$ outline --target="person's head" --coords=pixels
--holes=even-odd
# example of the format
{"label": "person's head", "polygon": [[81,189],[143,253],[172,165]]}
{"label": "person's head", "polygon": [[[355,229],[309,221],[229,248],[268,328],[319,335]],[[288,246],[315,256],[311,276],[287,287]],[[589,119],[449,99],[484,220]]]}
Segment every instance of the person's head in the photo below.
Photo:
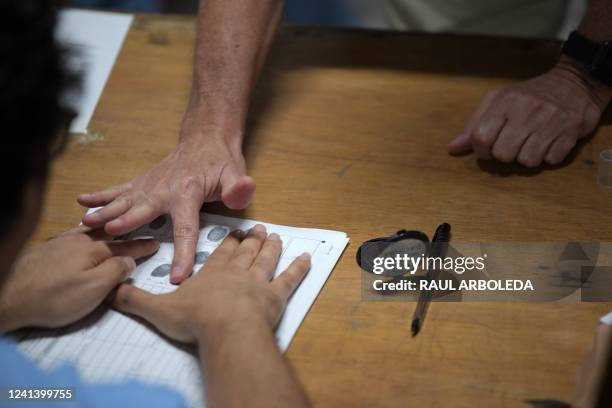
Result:
{"label": "person's head", "polygon": [[70,111],[63,106],[62,101],[68,86],[74,85],[74,77],[70,75],[64,66],[63,52],[55,41],[56,3],[50,0],[2,0],[0,4],[0,130],[3,158],[0,162],[0,173],[3,178],[0,205],[0,283],[8,268],[36,226],[41,207],[49,164],[54,152],[63,145],[64,130],[69,121]]}

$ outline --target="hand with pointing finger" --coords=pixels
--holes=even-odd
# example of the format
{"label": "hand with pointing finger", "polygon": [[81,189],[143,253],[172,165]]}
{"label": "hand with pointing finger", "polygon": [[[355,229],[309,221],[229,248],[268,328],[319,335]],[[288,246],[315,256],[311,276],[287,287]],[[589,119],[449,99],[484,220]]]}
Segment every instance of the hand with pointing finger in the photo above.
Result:
{"label": "hand with pointing finger", "polygon": [[612,98],[612,88],[590,78],[582,67],[567,57],[562,57],[559,63],[550,71],[540,76],[527,81],[494,91],[485,96],[460,135],[449,144],[449,153],[458,154],[473,150],[478,158],[485,160],[495,159],[505,163],[516,162],[527,167],[536,167],[543,163],[554,165],[561,163],[580,139],[585,137],[594,131],[604,110]]}
{"label": "hand with pointing finger", "polygon": [[[270,332],[278,323],[288,299],[304,278],[310,267],[310,256],[306,253],[297,258],[276,278],[272,280],[282,249],[280,237],[274,233],[267,236],[265,228],[258,224],[243,237],[235,233],[230,234],[211,255],[202,269],[171,293],[157,295],[146,292],[129,284],[124,284],[120,286],[112,302],[113,306],[121,311],[140,316],[155,326],[166,335],[178,341],[189,343],[208,341],[219,336],[234,324],[244,330],[245,323]],[[233,331],[232,337],[240,337]]]}
{"label": "hand with pointing finger", "polygon": [[194,141],[182,141],[174,151],[151,170],[130,182],[91,194],[84,194],[78,197],[78,203],[90,208],[103,206],[103,208],[83,218],[83,224],[93,228],[102,228],[112,236],[122,235],[150,222],[162,214],[169,214],[173,220],[175,252],[170,279],[174,283],[178,283],[188,277],[192,270],[199,232],[199,212],[204,202],[221,201],[228,207],[234,209],[244,209],[250,202],[255,186],[253,179],[247,176],[244,159],[239,146],[228,142],[222,136],[200,138],[206,142]]}
{"label": "hand with pointing finger", "polygon": [[285,270],[274,278],[282,247],[280,237],[276,234],[267,235],[264,225],[257,225],[246,234],[236,232],[229,234],[221,244],[210,256],[202,269],[171,292],[163,294],[152,294],[126,283],[120,286],[109,302],[120,311],[141,317],[171,339],[185,343],[197,344],[202,371],[206,373],[206,398],[208,406],[241,407],[247,406],[276,407],[310,407],[309,403],[287,360],[279,350],[274,330],[280,320],[288,300],[304,279],[310,268],[310,255],[303,254],[293,260]]}

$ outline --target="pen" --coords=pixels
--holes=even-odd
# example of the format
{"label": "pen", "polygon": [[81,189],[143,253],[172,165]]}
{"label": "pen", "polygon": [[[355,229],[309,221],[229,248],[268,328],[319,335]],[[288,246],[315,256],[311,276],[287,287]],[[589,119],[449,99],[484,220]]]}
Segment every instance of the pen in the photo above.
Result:
{"label": "pen", "polygon": [[[448,247],[448,243],[450,240],[450,234],[451,226],[447,223],[443,223],[437,228],[433,237],[429,253],[429,258],[444,258]],[[419,293],[417,304],[413,317],[411,327],[413,337],[418,334],[423,324],[431,298],[431,290],[424,290]],[[430,282],[438,277],[438,270],[426,270],[425,278]]]}

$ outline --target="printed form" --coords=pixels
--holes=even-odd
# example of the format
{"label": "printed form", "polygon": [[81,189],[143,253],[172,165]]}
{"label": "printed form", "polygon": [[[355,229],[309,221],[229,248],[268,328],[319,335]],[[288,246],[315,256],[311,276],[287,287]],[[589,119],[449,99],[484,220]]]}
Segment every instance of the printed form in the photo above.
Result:
{"label": "printed form", "polygon": [[[98,383],[137,380],[150,384],[160,384],[180,391],[191,407],[204,407],[204,389],[201,372],[195,350],[169,340],[158,333],[154,328],[138,318],[122,314],[106,307],[101,307],[92,314],[80,322],[60,330],[33,330],[26,333],[20,342],[20,348],[43,368],[51,368],[63,363],[72,363],[86,381]],[[268,233],[277,232],[283,241],[283,250],[275,276],[282,272],[294,258],[307,251],[313,256],[311,270],[289,301],[276,333],[279,348],[283,351],[287,349],[297,330],[348,243],[348,238],[345,233],[327,230],[299,228],[261,223],[266,226]],[[129,234],[125,238],[155,237],[161,241],[159,252],[138,265],[132,275],[133,284],[152,293],[165,293],[175,290],[176,286],[169,283],[169,274],[173,256],[172,227],[170,218],[164,216]],[[196,273],[229,232],[235,229],[248,230],[259,222],[201,213],[201,228],[194,269]]]}

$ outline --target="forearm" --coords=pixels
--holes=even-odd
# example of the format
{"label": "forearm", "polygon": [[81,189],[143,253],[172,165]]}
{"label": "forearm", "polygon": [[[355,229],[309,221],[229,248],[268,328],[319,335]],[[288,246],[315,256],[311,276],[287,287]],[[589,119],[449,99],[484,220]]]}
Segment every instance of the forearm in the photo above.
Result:
{"label": "forearm", "polygon": [[240,143],[244,132],[250,96],[274,38],[275,32],[282,15],[283,4],[282,0],[245,1],[237,0],[201,0],[200,5],[195,53],[192,90],[181,134],[181,140],[197,139],[203,134],[208,134],[207,129],[226,138],[231,138],[230,143]]}
{"label": "forearm", "polygon": [[[578,32],[591,40],[600,42],[612,40],[612,0],[590,0],[587,13],[578,28]],[[557,66],[569,74],[570,78],[580,82],[582,86],[586,87],[594,97],[594,101],[602,111],[606,107],[612,97],[612,87],[606,85],[592,78],[588,71],[588,68],[583,64],[566,55],[562,55]]]}
{"label": "forearm", "polygon": [[0,288],[0,334],[7,333],[13,331],[32,325],[31,313],[27,309],[27,305],[21,304],[17,301],[13,295],[15,291],[14,266],[5,279]]}
{"label": "forearm", "polygon": [[612,40],[612,0],[590,0],[588,10],[578,29],[579,32],[590,39],[596,41],[608,41]]}
{"label": "forearm", "polygon": [[27,325],[20,316],[15,314],[15,310],[2,299],[0,297],[0,334],[7,333],[21,328]]}
{"label": "forearm", "polygon": [[232,322],[222,327],[218,326],[213,329],[203,330],[199,344],[199,348],[207,383],[207,402],[213,407],[308,407],[309,403],[290,366],[278,349],[274,335],[265,321],[246,320],[242,322]]}

